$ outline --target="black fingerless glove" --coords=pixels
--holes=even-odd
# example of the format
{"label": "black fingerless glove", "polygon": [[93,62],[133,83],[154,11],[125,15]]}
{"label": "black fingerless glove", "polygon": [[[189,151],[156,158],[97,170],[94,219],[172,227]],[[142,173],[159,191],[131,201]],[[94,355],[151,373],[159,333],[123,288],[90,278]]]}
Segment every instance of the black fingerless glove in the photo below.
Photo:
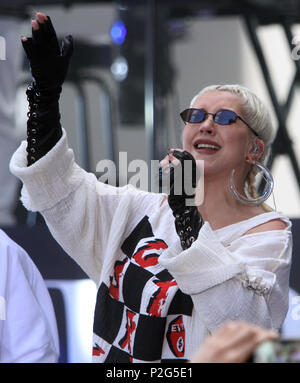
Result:
{"label": "black fingerless glove", "polygon": [[[199,172],[194,157],[187,151],[180,152],[175,150],[172,154],[180,161],[182,173],[182,177],[181,178],[182,184],[181,188],[182,192],[180,195],[176,195],[175,184],[175,171],[174,167],[171,167],[170,172],[170,192],[168,198],[168,202],[175,218],[175,228],[180,239],[183,250],[188,249],[197,238],[201,227],[203,224],[202,218],[196,206],[186,206],[186,199],[194,199],[195,195],[186,195],[184,182],[190,182],[193,188],[196,188],[199,176]],[[192,161],[192,169],[191,180],[184,173],[185,169],[184,162],[186,160]]]}
{"label": "black fingerless glove", "polygon": [[29,166],[45,155],[58,141],[62,135],[62,131],[60,121],[59,100],[62,89],[62,85],[66,77],[70,60],[73,50],[73,41],[72,36],[66,36],[60,47],[56,34],[49,16],[47,16],[48,19],[43,23],[39,23],[39,30],[32,29],[32,38],[27,38],[22,44],[30,64],[31,71],[33,79],[33,83],[28,87],[26,92],[29,103],[29,107],[27,127],[27,150],[28,154],[27,159]]}

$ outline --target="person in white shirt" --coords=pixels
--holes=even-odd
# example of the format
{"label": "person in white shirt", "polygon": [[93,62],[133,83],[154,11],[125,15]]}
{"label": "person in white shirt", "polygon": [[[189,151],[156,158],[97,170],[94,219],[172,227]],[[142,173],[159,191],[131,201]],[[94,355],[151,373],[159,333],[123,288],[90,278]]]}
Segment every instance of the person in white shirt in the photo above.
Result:
{"label": "person in white shirt", "polygon": [[44,281],[39,271],[23,248],[18,245],[5,234],[4,231],[0,230],[0,363],[57,363],[59,355],[59,344],[56,320],[51,299]]}
{"label": "person in white shirt", "polygon": [[19,42],[19,37],[21,30],[21,20],[20,18],[2,14],[4,9],[0,9],[0,101],[0,182],[1,186],[0,203],[0,228],[12,226],[16,223],[15,210],[17,206],[19,182],[9,171],[9,162],[12,155],[17,148],[19,140],[24,136],[17,131],[16,114],[16,103],[18,79],[21,69],[22,53],[22,49]]}
{"label": "person in white shirt", "polygon": [[[28,138],[13,155],[10,166],[12,173],[23,181],[22,200],[27,209],[41,212],[53,236],[96,284],[98,289],[94,318],[92,355],[94,362],[163,362],[190,360],[208,336],[229,321],[243,321],[269,329],[279,329],[288,310],[289,275],[292,250],[291,221],[263,204],[272,189],[272,176],[263,164],[269,151],[274,134],[266,108],[252,92],[241,86],[215,86],[204,90],[193,99],[190,107],[180,114],[186,124],[183,134],[183,149],[173,149],[161,163],[162,168],[170,166],[171,187],[176,180],[174,176],[176,167],[187,159],[192,161],[194,173],[199,160],[204,160],[204,201],[200,206],[186,206],[186,194],[177,195],[172,187],[169,194],[141,191],[130,185],[118,188],[99,182],[94,174],[86,172],[75,163],[73,151],[69,148],[65,131],[61,126],[58,101],[73,49],[71,36],[65,38],[63,48],[59,47],[50,18],[40,12],[32,23],[32,38],[22,38],[23,45],[30,62],[34,80],[27,92],[29,101]],[[257,168],[262,169],[268,180],[268,185],[262,196],[256,196],[253,178]],[[193,175],[190,183],[196,187],[195,202],[199,196],[197,181]]]}

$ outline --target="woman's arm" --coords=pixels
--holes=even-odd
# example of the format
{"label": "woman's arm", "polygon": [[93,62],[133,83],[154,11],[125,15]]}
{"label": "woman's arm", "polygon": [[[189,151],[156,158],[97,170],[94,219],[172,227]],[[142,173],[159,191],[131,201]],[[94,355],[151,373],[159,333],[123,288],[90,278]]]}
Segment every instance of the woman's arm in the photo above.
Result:
{"label": "woman's arm", "polygon": [[176,280],[180,289],[185,293],[191,295],[196,310],[210,332],[214,331],[227,320],[243,320],[263,327],[279,329],[287,313],[288,305],[289,276],[292,248],[291,232],[287,230],[261,232],[242,237],[232,242],[230,246],[226,247],[222,244],[207,222],[201,228],[197,241],[189,249],[182,251],[178,243],[168,249],[161,255],[159,262],[170,271]]}
{"label": "woman's arm", "polygon": [[[23,184],[21,200],[27,209],[33,211],[38,211],[43,215],[50,230],[54,237],[63,248],[83,269],[95,282],[99,281],[100,271],[108,244],[111,238],[121,238],[121,233],[128,225],[127,213],[131,197],[132,187],[115,188],[98,182],[94,174],[88,173],[79,167],[75,162],[73,151],[69,148],[65,131],[61,128],[58,102],[62,84],[65,78],[72,51],[72,40],[69,36],[65,41],[64,48],[60,48],[50,18],[38,12],[37,19],[32,22],[33,30],[33,37],[23,39],[23,45],[30,63],[33,79],[33,83],[29,92],[33,92],[32,108],[29,113],[27,142],[23,142],[12,158],[10,165],[11,172],[21,180]],[[135,196],[135,209],[141,207],[140,211],[146,211],[148,205],[144,201],[143,193],[139,193],[140,198]]]}
{"label": "woman's arm", "polygon": [[99,182],[94,174],[86,172],[75,163],[73,150],[68,147],[67,138],[63,129],[63,136],[55,146],[44,156],[40,160],[28,167],[26,157],[26,142],[22,143],[11,159],[10,168],[13,174],[17,176],[23,183],[21,194],[21,199],[24,205],[28,210],[41,212],[53,236],[68,254],[78,263],[91,279],[98,283],[103,260],[106,253],[112,256],[112,251],[109,247],[118,239],[122,238],[123,231],[127,230],[131,223],[138,215],[150,211],[157,202],[157,207],[162,196],[158,194],[149,198],[149,193],[139,191],[130,185],[117,188]]}
{"label": "woman's arm", "polygon": [[27,126],[27,162],[29,166],[36,162],[47,153],[58,141],[61,137],[62,131],[60,122],[59,101],[63,83],[66,77],[70,60],[73,50],[73,41],[71,36],[67,36],[63,41],[62,47],[59,45],[56,34],[49,16],[41,13],[37,13],[36,20],[32,20],[32,37],[22,37],[22,44],[30,64],[33,81],[28,87],[26,93],[29,104],[29,108]]}

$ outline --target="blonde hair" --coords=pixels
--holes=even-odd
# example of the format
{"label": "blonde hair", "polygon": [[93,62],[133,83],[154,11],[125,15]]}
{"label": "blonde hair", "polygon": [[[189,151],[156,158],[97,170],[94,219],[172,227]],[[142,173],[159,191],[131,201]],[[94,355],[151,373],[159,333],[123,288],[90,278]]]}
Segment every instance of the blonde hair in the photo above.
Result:
{"label": "blonde hair", "polygon": [[[237,84],[232,85],[213,85],[206,87],[193,97],[190,104],[191,108],[193,106],[196,100],[201,94],[211,91],[226,91],[236,95],[240,98],[241,102],[243,117],[251,127],[258,135],[260,139],[262,139],[265,145],[265,149],[263,154],[260,159],[261,164],[266,165],[271,152],[271,146],[276,134],[269,112],[265,105],[252,91],[245,87]],[[255,181],[255,177],[257,171],[255,167],[252,167],[245,180],[245,186],[247,185],[248,194],[253,198],[257,198],[258,196]],[[261,206],[266,212],[274,210],[264,203]]]}

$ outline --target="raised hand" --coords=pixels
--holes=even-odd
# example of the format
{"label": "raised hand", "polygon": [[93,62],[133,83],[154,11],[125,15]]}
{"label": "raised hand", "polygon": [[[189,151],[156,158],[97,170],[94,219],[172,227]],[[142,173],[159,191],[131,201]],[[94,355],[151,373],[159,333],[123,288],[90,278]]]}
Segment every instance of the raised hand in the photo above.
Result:
{"label": "raised hand", "polygon": [[32,20],[32,37],[22,37],[22,44],[30,64],[33,81],[28,87],[26,92],[29,103],[29,108],[27,126],[27,163],[29,167],[45,155],[52,149],[62,136],[62,130],[60,122],[59,100],[62,89],[62,85],[66,77],[70,60],[73,50],[73,41],[72,36],[67,36],[63,41],[62,46],[59,45],[56,34],[49,16],[42,13],[37,13],[36,20]]}
{"label": "raised hand", "polygon": [[35,20],[32,21],[32,37],[22,37],[22,44],[30,64],[31,70],[35,85],[39,88],[43,89],[56,88],[62,85],[66,77],[71,56],[73,52],[73,40],[71,35],[65,37],[60,46],[53,26],[50,17],[38,12]]}

